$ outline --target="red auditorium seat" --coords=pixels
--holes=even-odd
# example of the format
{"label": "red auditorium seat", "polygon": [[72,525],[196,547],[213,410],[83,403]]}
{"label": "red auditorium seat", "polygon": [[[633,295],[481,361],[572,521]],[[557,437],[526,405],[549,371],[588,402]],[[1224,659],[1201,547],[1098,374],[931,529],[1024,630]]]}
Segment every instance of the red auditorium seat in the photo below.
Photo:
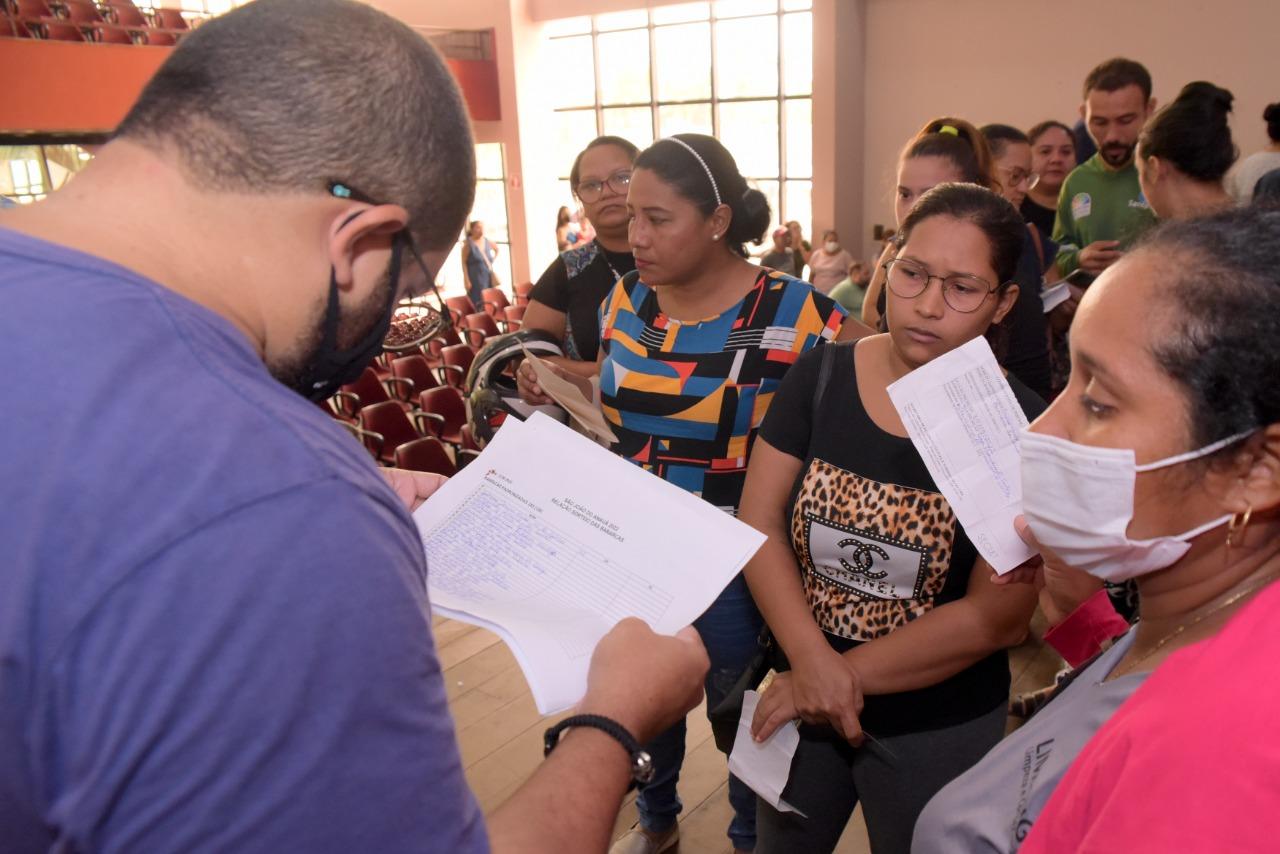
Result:
{"label": "red auditorium seat", "polygon": [[334,396],[341,414],[355,418],[364,407],[383,402],[396,402],[403,410],[410,408],[410,404],[402,403],[390,395],[387,386],[404,385],[404,381],[391,378],[380,380],[373,368],[366,368],[355,382],[345,385]]}
{"label": "red auditorium seat", "polygon": [[502,310],[510,304],[504,291],[499,288],[487,288],[482,291],[482,310],[495,320],[500,322],[504,319]]}
{"label": "red auditorium seat", "polygon": [[420,392],[439,385],[425,357],[419,354],[412,354],[394,359],[391,364],[391,370],[394,377],[408,382],[396,384],[392,389],[396,397],[407,402],[412,402]]}
{"label": "red auditorium seat", "polygon": [[519,330],[522,326],[523,317],[527,307],[526,305],[509,305],[504,310],[504,318],[507,331],[514,331]]}
{"label": "red auditorium seat", "polygon": [[377,404],[362,406],[359,416],[361,428],[369,432],[379,434],[383,441],[377,449],[372,448],[379,460],[388,464],[395,463],[394,452],[397,447],[422,437],[423,433],[417,430],[397,401],[385,401]]}
{"label": "red auditorium seat", "polygon": [[470,347],[464,344],[446,346],[441,350],[442,364],[439,369],[443,383],[460,391],[465,389],[467,374],[475,357],[475,351]]}
{"label": "red auditorium seat", "polygon": [[6,16],[0,18],[0,38],[29,38],[29,33],[26,27],[21,23]]}
{"label": "red auditorium seat", "polygon": [[74,24],[90,25],[102,22],[103,18],[95,4],[90,0],[60,0],[59,4],[61,9],[65,12],[65,18]]}
{"label": "red auditorium seat", "polygon": [[477,312],[466,316],[464,334],[469,345],[477,351],[482,347],[487,339],[502,334],[493,317],[484,312]]}
{"label": "red auditorium seat", "polygon": [[419,399],[424,425],[428,426],[434,435],[457,448],[464,446],[463,430],[467,420],[465,404],[457,389],[445,385],[421,393]]}
{"label": "red auditorium seat", "polygon": [[186,20],[178,9],[164,8],[156,8],[153,13],[153,19],[157,27],[169,30],[188,30],[189,26]]}
{"label": "red auditorium seat", "polygon": [[61,23],[44,23],[41,27],[45,39],[58,41],[79,42],[86,41],[80,28],[73,24],[63,22]]}
{"label": "red auditorium seat", "polygon": [[467,296],[454,296],[445,299],[445,303],[450,312],[451,319],[455,327],[459,328],[463,328],[463,319],[468,315],[476,312],[476,308]]}
{"label": "red auditorium seat", "polygon": [[103,8],[108,21],[127,27],[141,29],[148,28],[149,24],[141,12],[128,0],[109,0]]}
{"label": "red auditorium seat", "polygon": [[171,46],[176,45],[177,41],[176,37],[172,34],[163,30],[153,29],[147,29],[145,32],[146,44],[153,46]]}
{"label": "red auditorium seat", "polygon": [[440,335],[428,341],[425,346],[424,355],[428,363],[433,370],[438,370],[443,363],[441,352],[444,347],[462,344],[461,338],[452,326],[447,326],[441,331]]}
{"label": "red auditorium seat", "polygon": [[457,468],[443,443],[438,439],[432,436],[411,441],[394,448],[394,463],[397,468],[452,476],[457,472]]}
{"label": "red auditorium seat", "polygon": [[514,286],[515,300],[515,305],[519,306],[523,306],[528,304],[533,287],[532,282],[525,282]]}

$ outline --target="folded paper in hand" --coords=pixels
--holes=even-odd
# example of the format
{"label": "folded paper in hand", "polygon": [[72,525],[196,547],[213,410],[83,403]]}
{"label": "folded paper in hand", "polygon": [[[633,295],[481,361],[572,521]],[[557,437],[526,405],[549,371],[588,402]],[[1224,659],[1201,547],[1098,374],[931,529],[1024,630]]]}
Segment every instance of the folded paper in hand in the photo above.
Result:
{"label": "folded paper in hand", "polygon": [[534,371],[538,383],[546,394],[568,412],[570,416],[590,434],[600,438],[611,444],[618,441],[600,410],[593,402],[588,400],[574,383],[558,375],[548,364],[525,348],[522,343],[521,348]]}
{"label": "folded paper in hand", "polygon": [[427,552],[429,597],[436,613],[493,630],[507,642],[524,672],[541,714],[551,714],[575,705],[585,694],[590,657],[598,641],[620,620],[631,615],[645,620],[656,632],[672,635],[701,615],[764,542],[765,536],[705,501],[649,473],[539,412],[526,421],[507,419],[482,454],[440,488],[414,515]]}
{"label": "folded paper in hand", "polygon": [[789,778],[791,763],[799,743],[798,722],[794,720],[783,724],[764,743],[758,743],[751,737],[751,723],[761,695],[755,691],[747,690],[743,697],[743,707],[733,748],[728,761],[729,771],[780,812],[794,812],[803,817],[808,817],[780,797]]}
{"label": "folded paper in hand", "polygon": [[1006,573],[1036,554],[1018,536],[1012,520],[1022,512],[1019,440],[1028,422],[986,339],[980,336],[918,368],[887,387],[891,399],[927,469],[982,557],[1000,574]]}

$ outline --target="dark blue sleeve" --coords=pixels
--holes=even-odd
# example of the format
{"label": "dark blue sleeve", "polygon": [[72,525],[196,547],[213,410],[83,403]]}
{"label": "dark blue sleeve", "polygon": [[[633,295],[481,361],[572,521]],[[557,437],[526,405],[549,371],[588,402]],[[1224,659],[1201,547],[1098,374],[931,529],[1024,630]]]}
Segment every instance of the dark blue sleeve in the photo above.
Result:
{"label": "dark blue sleeve", "polygon": [[51,663],[58,677],[42,703],[45,778],[53,798],[50,810],[72,850],[139,852],[479,852],[489,849],[481,813],[464,777],[430,626],[421,544],[407,520],[342,481],[309,484],[244,506],[192,532],[134,572],[85,617]]}

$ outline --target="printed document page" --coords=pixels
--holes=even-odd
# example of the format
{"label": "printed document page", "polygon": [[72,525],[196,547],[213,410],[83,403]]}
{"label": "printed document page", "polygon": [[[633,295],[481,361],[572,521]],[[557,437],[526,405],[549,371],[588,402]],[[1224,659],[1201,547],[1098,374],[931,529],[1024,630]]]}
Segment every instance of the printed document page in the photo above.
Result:
{"label": "printed document page", "polygon": [[705,501],[654,476],[539,412],[526,422],[508,419],[481,455],[439,489],[414,515],[427,554],[429,594],[435,612],[495,631],[508,643],[525,673],[539,711],[546,716],[570,707],[584,696],[590,656],[598,640],[623,617],[638,616],[659,633],[674,634],[702,613],[763,543],[765,536]]}
{"label": "printed document page", "polygon": [[986,340],[981,336],[917,369],[888,387],[888,392],[912,440],[934,480],[982,557],[1000,574],[1008,572],[1035,554],[1017,535],[1012,520],[1021,513],[1021,492],[1019,439],[1028,422]]}

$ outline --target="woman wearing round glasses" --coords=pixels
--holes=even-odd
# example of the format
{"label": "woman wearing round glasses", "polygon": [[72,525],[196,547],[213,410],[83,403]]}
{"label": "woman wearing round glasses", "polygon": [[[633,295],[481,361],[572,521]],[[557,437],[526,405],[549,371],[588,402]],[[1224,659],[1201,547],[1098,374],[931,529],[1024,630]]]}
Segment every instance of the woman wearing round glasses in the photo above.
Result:
{"label": "woman wearing round glasses", "polygon": [[[997,586],[930,475],[887,394],[893,381],[989,330],[1012,309],[1019,288],[1012,281],[1025,230],[1018,212],[997,194],[975,185],[947,183],[923,194],[903,221],[896,255],[885,263],[887,332],[803,355],[787,375],[762,426],[748,471],[739,517],[769,537],[745,571],[749,586],[789,663],[761,697],[751,730],[761,740],[792,718],[804,722],[784,799],[809,818],[759,805],[757,852],[831,851],[860,800],[874,852],[906,851],[919,810],[942,786],[976,762],[1003,734],[1010,677],[1005,649],[1024,637],[1037,596],[1024,585]],[[1029,419],[1043,410],[1044,403],[1012,376],[1014,392]]]}
{"label": "woman wearing round glasses", "polygon": [[[1051,367],[1049,347],[1049,328],[1041,297],[1042,286],[1046,278],[1059,279],[1053,264],[1058,248],[1057,244],[1042,235],[1037,228],[1027,223],[1026,236],[1014,278],[1020,288],[1018,299],[1010,314],[1007,339],[1001,364],[1047,401],[1051,396]],[[1036,177],[1032,171],[1032,155],[1028,137],[1021,131],[1009,125],[989,124],[980,129],[991,150],[993,175],[997,185],[996,190],[1020,210]]]}
{"label": "woman wearing round glasses", "polygon": [[585,214],[596,230],[595,240],[560,253],[535,284],[522,324],[523,328],[543,330],[563,340],[567,358],[548,357],[567,371],[585,377],[596,374],[599,339],[598,311],[602,302],[619,279],[636,268],[628,241],[626,200],[632,167],[639,150],[630,142],[617,136],[601,136],[592,141],[576,158],[570,172],[570,188],[583,205]]}

